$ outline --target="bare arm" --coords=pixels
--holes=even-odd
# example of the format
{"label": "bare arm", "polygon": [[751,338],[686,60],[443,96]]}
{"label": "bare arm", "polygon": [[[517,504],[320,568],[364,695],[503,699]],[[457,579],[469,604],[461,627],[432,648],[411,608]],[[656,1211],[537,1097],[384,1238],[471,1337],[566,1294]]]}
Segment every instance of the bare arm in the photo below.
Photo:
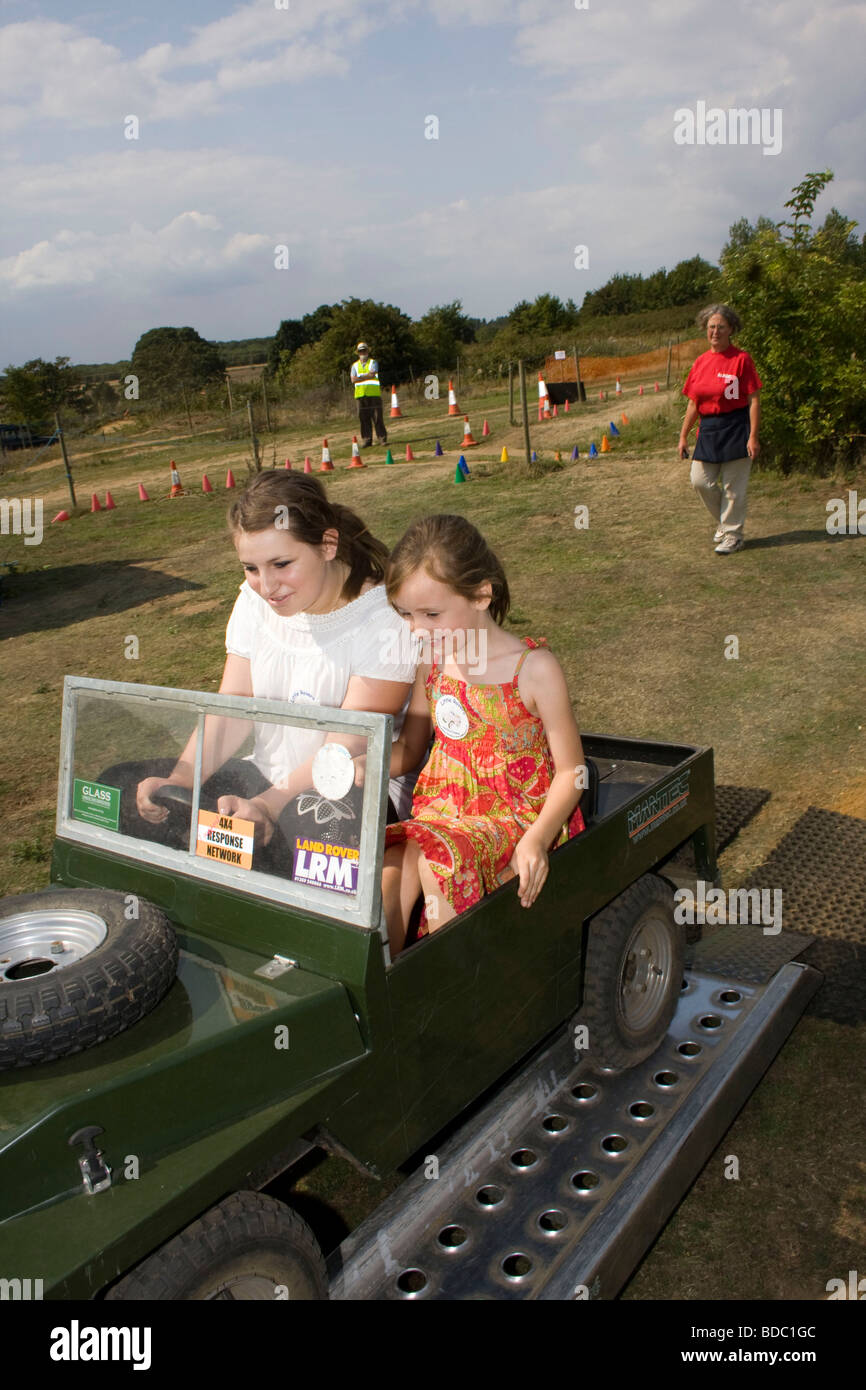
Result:
{"label": "bare arm", "polygon": [[699,417],[698,407],[695,401],[690,398],[687,407],[679,439],[678,452],[681,458],[688,458],[688,437],[692,428]]}
{"label": "bare arm", "polygon": [[760,392],[756,391],[749,396],[750,435],[747,444],[748,456],[752,459],[757,458],[760,452],[759,434],[761,417]]}

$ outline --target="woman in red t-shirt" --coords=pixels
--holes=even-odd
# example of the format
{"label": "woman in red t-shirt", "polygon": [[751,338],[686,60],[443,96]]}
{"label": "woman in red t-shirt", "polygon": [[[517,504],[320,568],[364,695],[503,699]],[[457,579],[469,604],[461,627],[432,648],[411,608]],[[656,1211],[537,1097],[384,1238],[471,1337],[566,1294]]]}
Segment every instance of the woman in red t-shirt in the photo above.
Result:
{"label": "woman in red t-shirt", "polygon": [[689,399],[679,441],[679,457],[688,458],[688,437],[694,423],[699,422],[690,479],[717,524],[713,542],[717,554],[728,555],[742,548],[748,478],[752,460],[759,455],[760,391],[761,385],[751,356],[733,345],[730,338],[743,326],[737,314],[725,304],[714,304],[701,311],[697,322],[706,329],[710,349],[695,360],[682,391]]}

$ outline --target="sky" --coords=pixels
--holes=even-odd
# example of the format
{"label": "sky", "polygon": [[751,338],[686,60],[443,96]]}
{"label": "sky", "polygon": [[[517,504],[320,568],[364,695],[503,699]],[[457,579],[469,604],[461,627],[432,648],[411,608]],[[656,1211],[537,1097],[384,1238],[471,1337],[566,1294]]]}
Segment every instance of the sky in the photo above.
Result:
{"label": "sky", "polygon": [[[139,335],[154,327],[190,325],[209,340],[271,335],[281,321],[351,296],[390,302],[416,318],[432,305],[460,299],[467,314],[490,319],[545,291],[579,302],[616,272],[644,274],[698,254],[715,263],[735,219],[785,216],[783,204],[805,173],[830,167],[836,176],[815,207],[817,221],[833,206],[866,225],[866,102],[863,79],[866,6],[843,1],[767,0],[253,0],[141,0],[79,8],[73,0],[0,0],[0,369],[37,357],[93,362],[127,359]],[[740,108],[761,114],[741,124],[727,113]]]}

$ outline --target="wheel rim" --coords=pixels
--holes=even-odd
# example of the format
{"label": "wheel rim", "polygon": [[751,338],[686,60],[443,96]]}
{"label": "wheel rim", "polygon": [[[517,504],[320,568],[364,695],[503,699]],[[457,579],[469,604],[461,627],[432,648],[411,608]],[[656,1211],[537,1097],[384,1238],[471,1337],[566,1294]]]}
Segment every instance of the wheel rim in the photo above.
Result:
{"label": "wheel rim", "polygon": [[629,940],[620,981],[620,1006],[625,1025],[636,1033],[650,1027],[663,1008],[669,993],[673,963],[673,952],[668,923],[663,918],[652,917],[640,923]]}
{"label": "wheel rim", "polygon": [[95,913],[80,910],[59,908],[20,912],[0,919],[0,985],[43,976],[73,964],[94,951],[106,938],[109,930],[105,921]]}

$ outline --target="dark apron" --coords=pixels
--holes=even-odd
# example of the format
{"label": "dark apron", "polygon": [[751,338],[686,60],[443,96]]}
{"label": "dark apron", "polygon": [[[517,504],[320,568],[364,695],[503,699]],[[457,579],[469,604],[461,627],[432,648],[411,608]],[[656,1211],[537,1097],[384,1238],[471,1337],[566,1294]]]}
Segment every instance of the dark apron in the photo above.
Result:
{"label": "dark apron", "polygon": [[694,459],[713,464],[718,464],[747,457],[747,443],[750,431],[749,410],[747,406],[736,410],[717,415],[705,415],[700,417],[697,439],[694,452]]}

